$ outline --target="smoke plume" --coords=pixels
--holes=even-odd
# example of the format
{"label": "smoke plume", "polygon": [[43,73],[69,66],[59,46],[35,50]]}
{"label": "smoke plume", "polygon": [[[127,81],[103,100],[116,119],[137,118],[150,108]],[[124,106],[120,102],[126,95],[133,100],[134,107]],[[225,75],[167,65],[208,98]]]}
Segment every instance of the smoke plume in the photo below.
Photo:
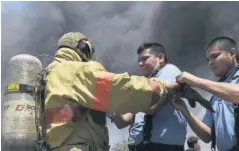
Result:
{"label": "smoke plume", "polygon": [[169,57],[173,63],[179,66],[183,70],[192,72],[202,77],[209,78],[213,78],[212,74],[210,74],[205,57],[205,52],[204,48],[209,41],[217,36],[228,36],[234,38],[238,43],[239,27],[239,2],[164,2],[158,10],[153,14],[152,31],[152,38],[162,42],[165,46],[167,50]]}
{"label": "smoke plume", "polygon": [[[137,63],[136,50],[140,43],[151,40],[160,42],[165,45],[170,61],[178,66],[184,71],[188,71],[202,77],[211,79],[215,78],[210,72],[206,64],[204,47],[210,39],[220,35],[231,36],[239,43],[238,39],[239,31],[239,2],[49,2],[45,1],[43,2],[2,2],[1,18],[2,20],[2,45],[1,49],[2,55],[2,72],[1,76],[2,84],[2,89],[6,77],[8,61],[12,56],[23,53],[35,55],[46,54],[53,56],[56,50],[56,43],[60,36],[69,31],[78,31],[84,33],[88,38],[92,40],[95,46],[97,59],[110,71],[115,72],[128,72],[132,74],[139,73]],[[51,59],[47,58],[40,58],[45,67]],[[195,112],[200,112],[197,108]]]}
{"label": "smoke plume", "polygon": [[[9,59],[13,56],[20,53],[29,53],[35,55],[43,54],[44,53],[53,56],[56,50],[56,41],[65,33],[71,31],[79,31],[85,34],[88,38],[92,40],[95,46],[97,59],[98,60],[103,63],[108,70],[116,72],[120,72],[127,71],[131,73],[135,71],[137,67],[137,61],[136,50],[139,44],[147,39],[150,34],[150,29],[152,13],[156,8],[159,2],[75,2],[21,2],[21,4],[12,2],[3,2],[2,7],[2,54],[4,57],[2,61],[2,71],[7,71],[6,70],[6,66]],[[44,59],[41,61],[48,63],[49,59]],[[5,73],[3,72],[1,76],[5,77]]]}
{"label": "smoke plume", "polygon": [[[56,50],[56,42],[65,32],[74,31],[78,31],[82,32],[93,41],[96,48],[96,54],[97,58],[109,71],[120,72],[138,73],[136,50],[139,44],[147,40],[158,41],[164,44],[167,50],[171,62],[176,64],[184,71],[189,71],[203,77],[212,77],[206,65],[204,48],[207,42],[212,38],[219,35],[233,36],[238,42],[239,21],[238,2],[2,2],[2,57],[2,80],[4,80],[6,73],[7,63],[12,56],[22,53],[29,53],[35,55],[43,54],[44,53],[53,56]],[[51,59],[47,58],[40,58],[45,67]]]}

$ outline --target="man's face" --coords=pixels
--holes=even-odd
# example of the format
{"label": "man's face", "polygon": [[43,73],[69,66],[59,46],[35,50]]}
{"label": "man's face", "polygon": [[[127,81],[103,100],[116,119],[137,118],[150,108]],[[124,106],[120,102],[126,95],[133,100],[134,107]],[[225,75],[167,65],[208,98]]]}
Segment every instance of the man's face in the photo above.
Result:
{"label": "man's face", "polygon": [[230,52],[222,50],[218,48],[213,47],[209,47],[207,51],[206,57],[208,61],[208,63],[211,69],[215,76],[220,77],[224,76],[226,74],[232,69],[233,65],[233,56]]}
{"label": "man's face", "polygon": [[158,57],[154,55],[149,52],[149,49],[146,49],[142,51],[138,56],[138,62],[141,70],[145,76],[149,76],[153,71],[154,69],[158,67],[160,63],[159,64],[160,60],[160,57]]}

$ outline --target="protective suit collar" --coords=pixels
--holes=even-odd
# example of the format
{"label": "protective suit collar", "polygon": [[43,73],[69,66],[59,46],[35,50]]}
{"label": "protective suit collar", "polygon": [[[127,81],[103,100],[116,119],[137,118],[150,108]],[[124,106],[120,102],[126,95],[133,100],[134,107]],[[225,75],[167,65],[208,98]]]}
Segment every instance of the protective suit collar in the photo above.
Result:
{"label": "protective suit collar", "polygon": [[54,57],[54,61],[49,65],[47,69],[54,67],[56,64],[66,61],[77,61],[82,62],[82,59],[81,58],[73,49],[64,47],[65,48],[62,48],[58,49]]}

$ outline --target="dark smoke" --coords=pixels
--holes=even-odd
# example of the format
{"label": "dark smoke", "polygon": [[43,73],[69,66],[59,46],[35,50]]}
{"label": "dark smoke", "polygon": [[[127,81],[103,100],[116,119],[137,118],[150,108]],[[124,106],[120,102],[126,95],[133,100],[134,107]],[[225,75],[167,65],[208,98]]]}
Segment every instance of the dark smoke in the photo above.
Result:
{"label": "dark smoke", "polygon": [[[233,36],[239,44],[239,2],[48,2],[2,2],[1,19],[2,17],[2,44],[1,48],[2,56],[2,72],[1,76],[2,84],[2,89],[6,77],[7,65],[10,58],[16,54],[27,53],[35,55],[46,54],[53,56],[55,52],[57,39],[66,32],[73,31],[78,31],[82,32],[92,40],[96,48],[96,52],[97,60],[103,63],[108,70],[114,72],[121,72],[138,73],[136,50],[139,44],[149,40],[162,42],[165,46],[171,62],[177,65],[184,71],[188,71],[202,77],[211,79],[215,78],[210,72],[205,59],[205,53],[204,48],[207,42],[212,38],[220,35]],[[45,57],[41,59],[45,67],[51,59]]]}
{"label": "dark smoke", "polygon": [[205,59],[205,53],[204,49],[206,44],[213,38],[217,36],[229,36],[235,39],[239,43],[239,2],[164,2],[160,7],[154,14],[152,25],[152,39],[156,39],[162,42],[165,46],[167,50],[169,57],[173,63],[179,66],[183,70],[187,71],[192,72],[202,77],[209,78],[214,77],[210,73],[209,68],[207,68],[207,63]]}
{"label": "dark smoke", "polygon": [[[59,37],[65,33],[71,31],[78,31],[82,32],[92,40],[96,48],[96,52],[97,60],[101,61],[109,71],[120,72],[127,71],[132,73],[136,70],[137,64],[136,50],[139,44],[147,38],[149,34],[151,14],[156,7],[158,3],[136,2],[21,2],[21,8],[16,9],[17,6],[13,7],[15,5],[20,5],[19,3],[9,2],[3,2],[2,5],[3,10],[2,13],[2,53],[4,57],[2,61],[2,71],[6,71],[6,66],[9,59],[14,55],[21,53],[29,53],[35,55],[45,53],[53,56],[56,49],[56,42]],[[41,61],[48,63],[48,59],[44,59]],[[149,8],[146,13],[142,10]],[[4,72],[2,77],[6,76]]]}
{"label": "dark smoke", "polygon": [[[180,67],[182,71],[188,71],[197,75],[201,77],[212,79],[216,79],[210,71],[208,67],[206,62],[205,55],[206,54],[204,49],[207,43],[213,38],[217,36],[229,36],[235,39],[239,43],[239,2],[165,2],[161,5],[159,5],[159,9],[154,12],[152,19],[151,38],[157,40],[161,42],[165,45],[167,52],[169,56],[169,60]],[[208,93],[202,92],[205,97],[209,99],[210,95]],[[198,113],[201,108],[198,108],[194,111]]]}
{"label": "dark smoke", "polygon": [[[209,71],[206,65],[204,48],[206,43],[212,38],[219,35],[228,35],[234,37],[238,42],[239,21],[238,2],[2,2],[2,57],[2,81],[6,77],[7,63],[12,56],[22,53],[29,53],[34,55],[38,55],[44,53],[53,56],[55,52],[57,39],[66,32],[71,31],[79,31],[85,33],[94,43],[96,47],[96,54],[97,58],[109,71],[118,72],[123,72],[138,73],[137,62],[137,58],[135,52],[139,44],[144,41],[150,40],[162,42],[166,48],[171,62],[177,64],[181,69],[195,73],[200,76],[206,77],[211,76]],[[46,67],[50,60],[46,57],[41,59]]]}

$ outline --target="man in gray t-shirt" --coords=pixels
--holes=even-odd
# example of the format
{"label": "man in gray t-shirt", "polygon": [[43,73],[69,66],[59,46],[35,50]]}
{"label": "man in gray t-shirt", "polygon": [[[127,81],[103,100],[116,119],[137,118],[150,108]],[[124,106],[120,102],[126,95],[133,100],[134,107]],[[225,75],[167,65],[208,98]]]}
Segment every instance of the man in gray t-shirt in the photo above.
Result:
{"label": "man in gray t-shirt", "polygon": [[[141,112],[134,114],[128,113],[124,115],[121,115],[121,120],[129,124],[131,121],[131,126],[130,126],[128,142],[130,150],[139,151],[149,150],[152,151],[156,150],[171,151],[184,151],[184,145],[186,137],[186,129],[187,123],[185,119],[180,112],[173,107],[169,100],[168,103],[162,106],[158,106],[152,109],[152,114],[145,113]],[[145,76],[150,77],[156,77],[166,82],[172,82],[176,81],[175,77],[182,73],[175,65],[168,63],[167,56],[162,45],[157,43],[143,43],[139,48],[137,52],[138,56],[138,60],[140,68]],[[123,127],[127,125],[117,124],[119,120],[116,120],[115,124],[119,127]]]}

